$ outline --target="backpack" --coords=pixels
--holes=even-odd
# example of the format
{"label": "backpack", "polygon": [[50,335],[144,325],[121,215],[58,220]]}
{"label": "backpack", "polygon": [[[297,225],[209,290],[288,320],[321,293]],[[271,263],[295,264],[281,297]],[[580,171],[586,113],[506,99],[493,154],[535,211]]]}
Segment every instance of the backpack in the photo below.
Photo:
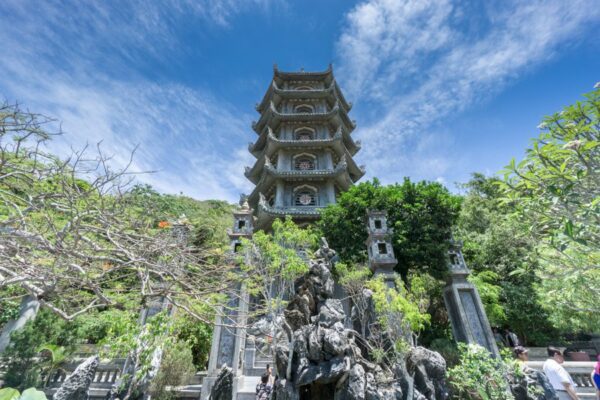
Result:
{"label": "backpack", "polygon": [[272,389],[270,385],[262,383],[259,383],[256,388],[256,400],[266,400],[270,399],[271,389]]}

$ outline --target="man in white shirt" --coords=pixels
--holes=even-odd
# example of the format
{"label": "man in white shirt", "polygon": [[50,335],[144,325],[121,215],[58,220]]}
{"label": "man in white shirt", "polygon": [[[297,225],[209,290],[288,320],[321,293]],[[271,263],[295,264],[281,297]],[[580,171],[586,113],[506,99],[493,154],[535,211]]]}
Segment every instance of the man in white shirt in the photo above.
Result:
{"label": "man in white shirt", "polygon": [[561,364],[564,363],[564,357],[561,351],[554,347],[548,347],[547,349],[549,358],[545,362],[543,366],[543,370],[551,384],[558,394],[560,400],[578,400],[579,398],[575,390],[573,381],[569,373],[563,368]]}

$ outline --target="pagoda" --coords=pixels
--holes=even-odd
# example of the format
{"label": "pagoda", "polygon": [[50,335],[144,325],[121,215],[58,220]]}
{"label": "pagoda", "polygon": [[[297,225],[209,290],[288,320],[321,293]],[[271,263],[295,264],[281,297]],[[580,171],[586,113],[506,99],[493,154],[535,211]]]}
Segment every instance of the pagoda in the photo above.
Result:
{"label": "pagoda", "polygon": [[249,151],[257,159],[253,167],[246,167],[245,176],[256,186],[248,198],[249,205],[255,210],[257,229],[269,229],[273,220],[278,217],[291,216],[295,222],[302,225],[318,219],[320,209],[336,201],[337,196],[347,189],[364,175],[364,167],[357,165],[352,157],[360,150],[360,143],[350,137],[356,125],[348,116],[351,106],[344,97],[335,79],[330,65],[327,70],[320,72],[282,72],[275,65],[272,82],[262,100],[255,108],[261,117],[251,125],[259,138],[249,145]]}

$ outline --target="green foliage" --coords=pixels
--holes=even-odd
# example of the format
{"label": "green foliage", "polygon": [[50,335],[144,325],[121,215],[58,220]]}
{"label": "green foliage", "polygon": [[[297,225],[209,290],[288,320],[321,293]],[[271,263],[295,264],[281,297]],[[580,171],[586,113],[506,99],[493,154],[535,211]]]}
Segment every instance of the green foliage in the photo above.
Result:
{"label": "green foliage", "polygon": [[[527,226],[511,216],[514,211],[513,205],[504,202],[497,178],[489,178],[479,174],[474,174],[471,180],[462,186],[468,190],[464,197],[457,225],[455,229],[455,236],[463,241],[463,254],[468,266],[473,272],[472,281],[478,288],[491,323],[498,326],[507,325],[522,339],[531,344],[546,345],[548,340],[547,334],[553,334],[553,328],[534,288],[537,280],[534,272],[540,268],[536,247],[536,242],[532,239]],[[530,326],[539,327],[533,331]]]}
{"label": "green foliage", "polygon": [[5,385],[22,390],[28,387],[38,387],[42,385],[41,375],[53,361],[37,363],[32,360],[38,356],[41,349],[45,347],[57,349],[61,346],[60,354],[56,354],[62,363],[72,351],[77,341],[76,333],[68,323],[60,319],[45,309],[41,309],[34,321],[30,321],[21,329],[11,334],[11,343],[4,354],[8,360],[7,370],[4,377]]}
{"label": "green foliage", "polygon": [[164,349],[159,370],[155,377],[152,380],[149,391],[152,397],[161,400],[168,400],[176,398],[175,393],[167,390],[167,386],[175,387],[186,385],[194,374],[196,370],[193,361],[192,351],[186,342],[171,339],[164,342]]}
{"label": "green foliage", "polygon": [[453,398],[463,400],[513,400],[514,398],[508,389],[508,377],[512,367],[501,360],[492,358],[489,352],[481,346],[475,345],[467,345],[459,343],[460,359],[459,364],[453,367],[448,369],[448,376]]}
{"label": "green foliage", "polygon": [[193,356],[193,363],[198,370],[206,370],[209,356],[213,329],[212,325],[197,320],[187,315],[177,315],[175,323],[175,330],[178,340],[186,343],[189,347]]}
{"label": "green foliage", "polygon": [[336,249],[343,261],[360,263],[366,261],[367,256],[364,244],[367,237],[366,222],[367,209],[387,211],[389,224],[393,229],[393,247],[398,263],[397,270],[405,280],[411,270],[428,271],[432,276],[442,277],[446,274],[447,250],[452,226],[457,217],[460,204],[460,198],[451,194],[439,183],[424,182],[414,183],[406,178],[402,184],[383,186],[376,180],[362,183],[352,187],[340,196],[336,204],[332,204],[324,209],[318,225],[332,248]]}
{"label": "green foliage", "polygon": [[566,329],[586,329],[593,332],[600,329],[600,309],[597,301],[600,285],[600,88],[584,95],[585,100],[566,107],[560,112],[545,118],[540,127],[542,131],[527,151],[525,158],[517,164],[514,160],[505,168],[502,186],[506,197],[505,201],[514,206],[520,221],[529,226],[531,234],[539,241],[539,251],[542,261],[541,268],[535,272],[541,279],[538,283],[538,290],[554,323]]}
{"label": "green foliage", "polygon": [[272,234],[268,234],[261,231],[255,233],[251,242],[244,240],[244,251],[247,256],[243,261],[242,269],[245,274],[243,281],[251,295],[261,296],[265,303],[265,312],[274,317],[281,314],[286,304],[286,300],[293,290],[293,282],[308,271],[307,257],[312,249],[316,246],[317,238],[312,230],[299,228],[288,216],[285,221],[275,220],[272,227]]}
{"label": "green foliage", "polygon": [[419,308],[419,304],[414,295],[406,290],[405,286],[401,280],[396,280],[396,288],[392,288],[388,287],[382,277],[378,276],[368,281],[366,285],[373,293],[373,299],[379,323],[383,330],[394,331],[406,334],[414,333],[416,334],[428,326],[430,319],[430,315],[424,312]]}
{"label": "green foliage", "polygon": [[2,388],[0,391],[0,400],[47,400],[45,393],[34,388],[29,388],[20,393],[19,390],[12,388]]}
{"label": "green foliage", "polygon": [[500,301],[500,297],[502,292],[502,287],[496,284],[499,279],[499,274],[490,270],[488,271],[482,271],[476,274],[471,274],[469,277],[469,281],[475,285],[478,291],[485,309],[490,324],[494,326],[500,326],[506,322],[506,313]]}

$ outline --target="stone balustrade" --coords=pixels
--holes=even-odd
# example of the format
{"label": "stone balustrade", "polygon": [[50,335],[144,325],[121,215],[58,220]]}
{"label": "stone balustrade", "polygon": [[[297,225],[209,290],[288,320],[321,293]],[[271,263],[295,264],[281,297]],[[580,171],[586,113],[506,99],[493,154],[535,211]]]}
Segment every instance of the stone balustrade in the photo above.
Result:
{"label": "stone balustrade", "polygon": [[[562,365],[569,373],[575,383],[577,392],[586,395],[595,393],[595,388],[591,379],[591,373],[595,366],[595,362],[583,362],[566,361]],[[531,368],[542,372],[544,361],[530,361],[526,364]],[[584,397],[588,399],[588,396]],[[595,398],[590,396],[589,398]]]}

